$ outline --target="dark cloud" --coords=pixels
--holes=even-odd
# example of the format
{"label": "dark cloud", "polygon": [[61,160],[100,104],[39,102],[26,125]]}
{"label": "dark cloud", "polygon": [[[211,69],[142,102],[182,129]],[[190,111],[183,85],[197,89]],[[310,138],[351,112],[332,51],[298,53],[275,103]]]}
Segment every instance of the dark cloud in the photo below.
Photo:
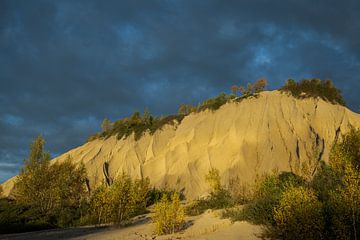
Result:
{"label": "dark cloud", "polygon": [[277,88],[289,77],[297,79],[316,77],[332,79],[343,92],[349,107],[355,111],[360,112],[360,100],[357,95],[360,84],[358,78],[360,71],[360,2],[356,0],[344,1],[327,0],[319,1],[269,1],[265,0],[251,1],[98,1],[31,1],[5,0],[0,3],[0,182],[17,172],[26,155],[31,139],[40,133],[46,138],[48,147],[53,155],[59,154],[84,142],[88,135],[99,130],[100,121],[105,117],[115,120],[147,107],[155,114],[165,114],[174,112],[179,104],[184,102],[196,104],[203,99],[229,89],[230,85],[249,82],[261,77],[269,78],[271,88]]}

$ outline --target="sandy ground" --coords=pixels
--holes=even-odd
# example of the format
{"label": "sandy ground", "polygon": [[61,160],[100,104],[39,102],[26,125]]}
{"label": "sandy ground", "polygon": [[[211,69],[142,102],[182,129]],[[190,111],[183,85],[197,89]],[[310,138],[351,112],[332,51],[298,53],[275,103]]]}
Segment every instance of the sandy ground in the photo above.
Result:
{"label": "sandy ground", "polygon": [[193,217],[189,217],[186,219],[188,227],[181,232],[175,234],[160,236],[156,236],[154,233],[154,226],[151,222],[149,215],[144,215],[137,217],[131,225],[124,227],[85,227],[60,230],[52,230],[35,232],[18,234],[0,235],[0,239],[25,240],[35,239],[40,240],[53,240],[62,239],[85,240],[93,240],[97,239],[106,240],[136,240],[140,239],[147,240],[189,239],[202,240],[222,239],[220,240],[262,239],[258,236],[261,234],[261,226],[253,225],[247,222],[238,222],[232,223],[227,219],[220,219],[218,211],[209,211],[201,215]]}

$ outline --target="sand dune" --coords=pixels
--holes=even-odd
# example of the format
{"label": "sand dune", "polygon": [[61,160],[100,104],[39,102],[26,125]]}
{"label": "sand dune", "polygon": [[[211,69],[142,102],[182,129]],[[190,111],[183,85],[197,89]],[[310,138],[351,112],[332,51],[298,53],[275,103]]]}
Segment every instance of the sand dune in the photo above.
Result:
{"label": "sand dune", "polygon": [[[294,170],[299,167],[301,163],[313,157],[316,148],[318,157],[327,161],[332,144],[342,134],[348,132],[351,126],[360,127],[360,114],[355,113],[342,106],[328,103],[320,99],[310,99],[299,100],[277,91],[261,92],[260,97],[246,99],[239,103],[230,103],[226,104],[216,111],[207,111],[190,114],[179,124],[175,126],[168,125],[153,135],[146,134],[136,142],[132,136],[124,140],[117,140],[115,136],[104,140],[94,140],[59,156],[54,161],[63,161],[70,156],[74,162],[83,162],[87,169],[91,187],[99,185],[104,179],[104,163],[108,163],[108,175],[113,178],[125,171],[134,178],[149,177],[152,184],[158,187],[168,186],[183,191],[190,200],[208,192],[208,187],[203,176],[212,168],[219,168],[224,184],[230,179],[237,176],[244,181],[250,181],[258,174],[276,168],[280,170]],[[13,178],[3,184],[5,194],[9,194],[13,186]]]}

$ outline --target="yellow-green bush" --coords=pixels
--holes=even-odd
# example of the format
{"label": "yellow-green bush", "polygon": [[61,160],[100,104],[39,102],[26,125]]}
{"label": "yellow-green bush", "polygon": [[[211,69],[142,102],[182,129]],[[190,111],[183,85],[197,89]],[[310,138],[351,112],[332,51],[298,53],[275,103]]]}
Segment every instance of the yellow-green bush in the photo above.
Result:
{"label": "yellow-green bush", "polygon": [[104,184],[97,188],[92,195],[90,203],[90,213],[92,222],[97,224],[113,222],[111,223],[121,224],[134,216],[145,212],[147,203],[147,197],[149,190],[149,185],[150,183],[148,178],[133,181],[128,175],[123,173],[109,186]]}
{"label": "yellow-green bush", "polygon": [[175,192],[171,197],[170,201],[165,194],[159,202],[155,204],[155,211],[152,219],[155,224],[155,230],[157,234],[161,235],[166,234],[170,234],[179,231],[184,227],[185,223],[185,215],[184,208],[181,206],[180,201],[179,194]]}
{"label": "yellow-green bush", "polygon": [[324,223],[322,203],[318,200],[314,191],[303,187],[291,187],[283,193],[278,206],[274,209],[275,229],[276,234],[283,239],[323,239]]}
{"label": "yellow-green bush", "polygon": [[243,208],[239,210],[231,211],[227,211],[225,216],[229,217],[233,220],[245,220],[250,221],[257,224],[263,224],[274,225],[274,208],[278,205],[283,192],[287,190],[287,188],[294,186],[299,186],[303,185],[303,179],[295,174],[288,172],[284,172],[280,173],[276,172],[272,172],[274,173],[264,175],[258,179],[254,187],[254,192],[252,201]]}

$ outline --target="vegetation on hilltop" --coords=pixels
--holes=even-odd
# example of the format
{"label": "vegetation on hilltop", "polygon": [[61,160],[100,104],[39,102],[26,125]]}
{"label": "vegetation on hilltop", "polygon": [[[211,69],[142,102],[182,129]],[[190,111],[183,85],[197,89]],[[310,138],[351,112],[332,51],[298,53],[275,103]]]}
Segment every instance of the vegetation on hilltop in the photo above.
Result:
{"label": "vegetation on hilltop", "polygon": [[[105,139],[111,136],[117,136],[117,139],[121,139],[126,138],[134,134],[135,140],[139,140],[146,132],[153,134],[157,131],[162,129],[166,125],[175,125],[180,124],[184,117],[192,113],[198,113],[206,110],[215,111],[228,102],[240,102],[244,99],[251,97],[258,97],[260,92],[264,91],[267,85],[267,79],[259,79],[252,84],[248,83],[245,87],[235,85],[231,87],[232,94],[221,93],[217,96],[205,100],[197,106],[186,104],[179,105],[178,113],[173,115],[156,117],[151,115],[147,108],[144,112],[142,116],[140,112],[135,112],[129,117],[121,119],[113,123],[105,118],[101,125],[102,131],[91,136],[87,139],[90,141],[97,139]],[[289,79],[284,86],[279,89],[282,92],[289,93],[293,96],[300,99],[312,97],[319,97],[326,101],[335,104],[345,105],[345,102],[340,92],[333,84],[330,80],[310,79],[305,79],[299,82],[292,79]]]}
{"label": "vegetation on hilltop", "polygon": [[[217,96],[205,100],[197,106],[193,106],[188,104],[179,105],[178,114],[173,115],[156,117],[152,116],[146,108],[142,116],[140,112],[133,113],[130,117],[121,119],[113,123],[111,123],[106,117],[101,124],[102,131],[91,136],[87,139],[90,141],[97,139],[105,139],[112,136],[117,136],[117,139],[121,139],[126,138],[134,134],[135,140],[139,140],[146,131],[152,135],[158,130],[160,130],[166,125],[175,125],[180,124],[184,117],[192,113],[198,113],[206,110],[215,111],[225,104],[231,101],[236,101],[238,102],[248,97],[255,96],[266,88],[267,80],[261,79],[252,84],[248,84],[247,87],[237,86],[232,86],[232,90],[233,94],[229,94],[221,93]],[[239,92],[241,96],[238,96]]]}
{"label": "vegetation on hilltop", "polygon": [[334,86],[331,80],[322,80],[315,78],[313,79],[305,79],[299,82],[292,79],[287,80],[284,86],[280,88],[280,91],[289,93],[293,96],[297,98],[319,97],[326,101],[330,102],[334,104],[339,104],[345,106],[345,102],[342,96],[340,91]]}

